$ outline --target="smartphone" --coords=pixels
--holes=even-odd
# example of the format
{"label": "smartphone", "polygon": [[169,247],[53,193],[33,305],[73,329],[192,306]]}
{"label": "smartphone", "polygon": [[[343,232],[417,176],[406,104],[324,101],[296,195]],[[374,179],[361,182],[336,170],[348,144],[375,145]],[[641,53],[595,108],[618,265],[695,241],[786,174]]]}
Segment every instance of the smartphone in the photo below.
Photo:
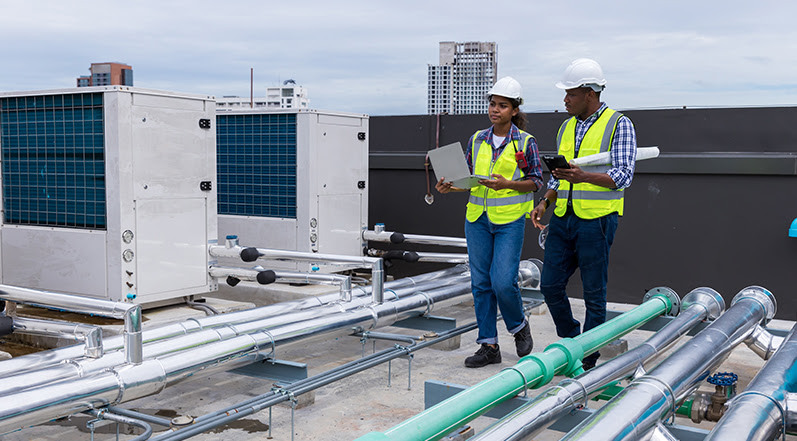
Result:
{"label": "smartphone", "polygon": [[569,164],[563,155],[553,155],[547,154],[541,156],[541,158],[548,168],[551,171],[558,168],[562,168],[565,169],[570,168]]}

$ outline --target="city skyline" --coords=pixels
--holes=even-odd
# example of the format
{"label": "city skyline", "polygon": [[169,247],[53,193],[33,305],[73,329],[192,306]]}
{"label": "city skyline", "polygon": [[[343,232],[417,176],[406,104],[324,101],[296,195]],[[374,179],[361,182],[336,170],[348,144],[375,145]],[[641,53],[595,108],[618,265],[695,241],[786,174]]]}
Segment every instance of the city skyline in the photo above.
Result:
{"label": "city skyline", "polygon": [[[494,41],[498,45],[499,76],[512,76],[523,85],[525,104],[521,107],[526,112],[563,110],[561,91],[554,87],[565,67],[575,58],[590,57],[602,63],[608,82],[603,98],[614,109],[702,107],[784,106],[797,104],[797,84],[791,76],[797,65],[792,56],[797,45],[790,19],[797,10],[797,4],[767,0],[759,2],[723,1],[647,3],[618,0],[596,9],[574,11],[554,4],[497,2],[489,7],[471,1],[458,3],[409,1],[398,4],[346,0],[334,7],[314,0],[293,4],[267,4],[246,0],[223,5],[208,0],[157,2],[106,2],[101,9],[82,3],[39,0],[28,2],[4,2],[0,7],[0,35],[9,43],[0,47],[4,68],[0,75],[0,91],[25,91],[74,87],[75,78],[91,61],[120,60],[136,68],[135,87],[218,96],[249,96],[250,69],[254,69],[255,95],[291,77],[312,93],[312,108],[379,115],[427,114],[427,67],[437,59],[439,41]],[[509,26],[491,18],[513,18]],[[497,11],[491,16],[483,8]]]}

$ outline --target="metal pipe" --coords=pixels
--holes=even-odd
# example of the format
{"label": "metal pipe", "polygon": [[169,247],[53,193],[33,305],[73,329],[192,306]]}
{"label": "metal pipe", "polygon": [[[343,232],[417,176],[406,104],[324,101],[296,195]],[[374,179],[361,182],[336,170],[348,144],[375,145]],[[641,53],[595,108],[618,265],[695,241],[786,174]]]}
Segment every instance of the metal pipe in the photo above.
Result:
{"label": "metal pipe", "polygon": [[[331,303],[323,306],[287,313],[263,316],[259,319],[205,328],[191,333],[152,342],[144,346],[143,358],[148,359],[195,348],[200,345],[211,343],[258,331],[319,318],[369,305],[371,300],[362,295],[350,302],[342,303]],[[113,368],[123,362],[122,353],[118,351],[107,351],[106,356],[96,360],[85,360],[73,359],[66,362],[5,376],[0,384],[0,396],[19,391],[59,381],[83,377],[104,370]],[[392,291],[396,299],[413,294],[419,287],[432,289],[457,283],[461,284],[469,282],[467,276],[462,276],[439,281],[432,280]]]}
{"label": "metal pipe", "polygon": [[80,341],[84,342],[84,356],[92,358],[98,358],[103,355],[102,330],[99,326],[67,322],[35,319],[22,317],[15,317],[13,323],[14,333],[50,337]]}
{"label": "metal pipe", "polygon": [[[340,286],[340,299],[346,301],[351,300],[352,292],[351,294],[352,287],[351,276],[339,274],[311,273],[284,271],[273,271],[277,282],[290,283],[325,284]],[[253,282],[258,282],[258,275],[261,271],[254,269],[250,269],[212,265],[209,269],[209,274],[213,277],[220,278],[232,276],[238,279]]]}
{"label": "metal pipe", "polygon": [[726,411],[724,415],[705,439],[706,441],[729,440],[751,440],[755,441],[774,440],[786,432],[793,431],[797,422],[788,416],[788,395],[797,392],[797,325],[794,325],[781,346],[753,379],[745,390],[728,403]]}
{"label": "metal pipe", "polygon": [[97,315],[119,319],[124,318],[125,312],[135,305],[127,303],[111,301],[43,290],[37,290],[7,285],[0,285],[0,299],[60,311],[66,311],[89,315]]}
{"label": "metal pipe", "polygon": [[347,302],[352,300],[352,280],[351,276],[336,274],[309,273],[282,271],[275,271],[277,281],[283,283],[327,284],[336,285],[339,287],[340,300]]}
{"label": "metal pipe", "polygon": [[295,261],[318,262],[336,263],[345,264],[358,264],[371,267],[371,275],[372,289],[371,293],[373,302],[378,304],[384,302],[384,264],[383,259],[364,256],[354,256],[316,253],[259,248],[247,248],[240,251],[239,256],[245,261],[254,257],[261,259],[284,261]]}
{"label": "metal pipe", "polygon": [[445,253],[423,252],[416,252],[419,258],[418,259],[419,262],[429,262],[452,263],[468,263],[468,255],[460,253]]}
{"label": "metal pipe", "polygon": [[363,239],[367,241],[385,242],[397,244],[404,243],[409,243],[433,245],[449,246],[467,248],[467,243],[465,238],[426,235],[406,234],[396,232],[384,231],[365,230],[362,235]]}
{"label": "metal pipe", "polygon": [[457,428],[481,415],[491,408],[515,396],[526,389],[544,384],[551,380],[555,374],[570,372],[579,369],[581,358],[660,315],[671,311],[674,302],[665,294],[659,292],[649,297],[645,302],[633,309],[595,328],[589,330],[572,339],[563,339],[547,348],[544,352],[536,353],[523,358],[513,367],[505,370],[416,415],[383,433],[373,432],[357,439],[360,441],[373,440],[411,441],[439,439]]}
{"label": "metal pipe", "polygon": [[95,299],[50,291],[36,290],[6,285],[0,285],[0,298],[9,301],[58,310],[64,310],[83,314],[104,316],[124,320],[124,342],[129,363],[141,363],[141,358],[137,356],[141,353],[141,309],[139,305]]}
{"label": "metal pipe", "polygon": [[0,433],[7,431],[99,407],[115,404],[158,393],[168,386],[189,378],[195,378],[261,361],[266,357],[261,351],[310,337],[336,332],[350,334],[369,328],[389,325],[407,317],[431,313],[436,304],[444,304],[470,292],[470,284],[466,282],[431,290],[382,304],[372,304],[367,307],[276,328],[235,337],[155,359],[148,359],[137,365],[126,365],[78,379],[58,382],[6,395],[0,402]]}
{"label": "metal pipe", "polygon": [[144,433],[130,440],[133,441],[142,441],[147,440],[151,437],[153,430],[151,426],[147,422],[125,416],[114,414],[107,410],[99,410],[93,409],[85,412],[99,419],[104,419],[141,428],[144,430]]}
{"label": "metal pipe", "polygon": [[107,408],[108,411],[114,414],[125,416],[138,420],[147,422],[151,424],[155,424],[159,425],[163,427],[171,427],[171,420],[153,415],[111,406]]}
{"label": "metal pipe", "polygon": [[[204,329],[235,324],[271,316],[280,316],[290,312],[312,308],[339,301],[339,294],[327,294],[299,300],[280,303],[247,310],[227,313],[222,315],[190,319],[182,322],[142,331],[143,342],[150,343],[178,336],[190,334]],[[6,360],[0,362],[0,377],[11,375],[60,364],[67,360],[82,356],[83,346],[69,346],[31,354]],[[409,287],[439,286],[446,279],[464,274],[469,270],[464,264],[454,267],[388,282],[386,286],[390,291],[402,295],[402,288]],[[113,336],[103,338],[103,345],[106,352],[123,348],[123,336]],[[370,287],[354,287],[353,296],[367,296],[370,292]]]}
{"label": "metal pipe", "polygon": [[718,293],[710,288],[698,288],[685,295],[680,314],[639,346],[591,369],[575,378],[564,380],[537,395],[533,400],[515,410],[473,438],[473,440],[494,440],[517,441],[526,439],[536,434],[564,415],[582,404],[586,405],[589,395],[600,390],[612,382],[631,376],[650,359],[665,350],[702,321],[708,319],[713,320],[720,316],[725,307],[724,301]]}
{"label": "metal pipe", "polygon": [[774,298],[770,292],[758,286],[752,286],[742,290],[734,297],[731,307],[720,317],[667,358],[649,373],[636,379],[605,405],[567,434],[562,440],[633,440],[638,439],[674,412],[678,403],[700,384],[728,355],[733,348],[747,338],[756,325],[774,317],[776,306]]}
{"label": "metal pipe", "polygon": [[125,359],[127,363],[140,364],[143,360],[143,347],[142,324],[142,311],[140,305],[135,305],[124,313],[124,331],[123,335],[124,341]]}

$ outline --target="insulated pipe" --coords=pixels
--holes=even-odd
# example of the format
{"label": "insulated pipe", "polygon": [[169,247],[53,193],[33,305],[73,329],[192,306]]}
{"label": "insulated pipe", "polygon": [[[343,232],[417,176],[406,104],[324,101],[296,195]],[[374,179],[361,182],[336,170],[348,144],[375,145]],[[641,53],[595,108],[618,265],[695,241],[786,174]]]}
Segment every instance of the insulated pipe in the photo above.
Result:
{"label": "insulated pipe", "polygon": [[[465,282],[424,292],[382,304],[375,304],[355,310],[236,337],[155,359],[149,359],[138,365],[126,365],[75,380],[62,381],[6,395],[0,402],[0,433],[99,407],[115,404],[158,393],[168,386],[181,381],[243,366],[265,359],[261,351],[310,337],[336,332],[350,334],[369,328],[389,325],[407,317],[431,313],[435,305],[449,301],[470,292],[470,283]],[[529,273],[521,274],[524,279]]]}
{"label": "insulated pipe", "polygon": [[639,306],[572,339],[563,339],[549,346],[544,352],[532,354],[521,359],[518,364],[499,373],[412,417],[383,433],[373,432],[359,438],[358,441],[386,440],[401,441],[437,440],[466,423],[483,414],[493,407],[513,397],[527,389],[545,384],[551,380],[555,374],[572,372],[580,369],[581,358],[596,351],[601,347],[635,329],[658,316],[670,312],[674,303],[668,295],[657,293]]}
{"label": "insulated pipe", "polygon": [[230,248],[217,246],[209,247],[211,255],[218,255],[218,257],[239,257],[247,263],[261,258],[270,260],[291,261],[322,262],[344,264],[356,264],[371,267],[372,287],[371,295],[374,303],[382,303],[384,299],[384,264],[382,259],[365,256],[354,256],[316,253],[248,247],[243,249],[239,246]]}
{"label": "insulated pipe", "polygon": [[724,415],[705,439],[706,441],[747,440],[760,441],[777,439],[784,431],[791,432],[797,425],[797,421],[789,417],[786,411],[788,407],[788,395],[797,392],[797,324],[792,329],[779,349],[751,381],[746,389],[727,404],[727,408]]}
{"label": "insulated pipe", "polygon": [[756,325],[774,317],[776,309],[775,299],[769,291],[757,286],[752,286],[742,290],[735,296],[729,309],[709,326],[699,333],[647,374],[635,380],[605,405],[569,432],[562,440],[637,440],[676,410],[677,404],[682,400],[708,376],[710,372],[723,362],[733,348],[747,338]]}
{"label": "insulated pipe", "polygon": [[102,329],[98,326],[58,321],[43,320],[21,317],[16,317],[13,322],[14,333],[41,336],[80,341],[84,342],[84,355],[91,358],[98,358],[103,355],[102,334]]}
{"label": "insulated pipe", "polygon": [[485,430],[477,434],[472,440],[493,440],[518,441],[526,439],[536,434],[564,415],[582,404],[586,406],[589,394],[600,390],[612,382],[632,375],[648,360],[665,350],[703,320],[714,320],[723,312],[725,305],[721,296],[711,288],[697,288],[684,297],[680,314],[639,346],[591,369],[575,378],[564,380],[537,395],[535,399],[515,410]]}
{"label": "insulated pipe", "polygon": [[783,337],[776,336],[770,333],[763,327],[757,324],[750,336],[743,342],[764,360],[769,360],[784,341]]}
{"label": "insulated pipe", "polygon": [[365,230],[362,235],[362,238],[367,241],[386,242],[395,244],[410,243],[432,245],[449,246],[467,248],[466,238],[462,238],[441,236],[419,235],[411,234],[404,234],[396,232],[383,231]]}
{"label": "insulated pipe", "polygon": [[[333,303],[295,312],[262,317],[256,320],[212,327],[172,338],[156,341],[145,345],[143,358],[148,359],[191,349],[198,346],[292,323],[303,322],[370,305],[369,299],[363,296],[342,304]],[[74,359],[67,362],[5,376],[0,383],[0,397],[10,393],[59,381],[83,377],[104,370],[112,368],[124,362],[120,351],[109,352],[99,360],[88,360]],[[430,289],[461,283],[466,283],[469,279],[465,275],[446,280],[422,282],[415,287],[400,288],[394,292],[396,299],[410,295],[419,288]]]}
{"label": "insulated pipe", "polygon": [[444,253],[424,252],[393,250],[381,250],[372,248],[367,251],[367,255],[374,257],[380,257],[387,260],[392,260],[399,259],[411,263],[420,262],[459,263],[468,263],[468,255],[465,253]]}
{"label": "insulated pipe", "polygon": [[277,281],[281,283],[296,283],[319,284],[326,284],[337,285],[339,288],[339,300],[347,302],[352,300],[352,282],[351,276],[336,274],[310,273],[283,271],[275,271]]}
{"label": "insulated pipe", "polygon": [[[339,299],[339,294],[327,294],[300,300],[269,305],[257,308],[214,316],[191,319],[175,324],[144,330],[142,334],[144,342],[149,343],[192,333],[204,329],[256,320],[264,317],[284,315],[289,312],[307,309],[335,302]],[[8,360],[0,361],[0,377],[29,371],[59,364],[67,360],[82,356],[83,350],[82,346],[70,346],[26,355]],[[404,292],[398,290],[404,287],[439,286],[447,278],[460,275],[468,271],[467,266],[459,265],[454,267],[388,282],[386,287],[400,295]],[[106,352],[122,348],[124,339],[121,335],[103,338],[103,345]],[[353,291],[354,296],[367,296],[370,292],[370,287],[356,287]]]}
{"label": "insulated pipe", "polygon": [[234,278],[258,283],[262,285],[273,283],[276,278],[275,272],[271,270],[259,269],[250,269],[234,267],[230,267],[217,265],[210,265],[208,272],[211,277],[218,278],[234,277]]}
{"label": "insulated pipe", "polygon": [[141,363],[141,346],[141,307],[138,305],[120,302],[115,302],[41,290],[36,290],[6,285],[0,285],[0,298],[4,300],[52,309],[91,315],[97,315],[124,320],[124,344],[128,363]]}
{"label": "insulated pipe", "polygon": [[[339,299],[345,301],[350,301],[352,297],[352,285],[350,276],[338,274],[310,273],[283,271],[272,271],[277,282],[289,283],[326,284],[339,286],[340,292]],[[213,277],[218,278],[232,276],[238,279],[260,283],[262,270],[227,267],[212,265],[209,270],[209,274]]]}

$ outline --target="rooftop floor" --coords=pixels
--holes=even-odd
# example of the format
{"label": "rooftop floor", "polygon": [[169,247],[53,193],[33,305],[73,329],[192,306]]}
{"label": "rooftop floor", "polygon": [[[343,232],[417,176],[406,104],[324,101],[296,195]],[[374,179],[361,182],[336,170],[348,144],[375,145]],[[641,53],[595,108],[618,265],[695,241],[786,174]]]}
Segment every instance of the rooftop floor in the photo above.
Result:
{"label": "rooftop floor", "polygon": [[[291,408],[284,404],[274,406],[270,415],[268,410],[247,416],[231,424],[192,438],[198,440],[353,440],[372,431],[384,431],[422,411],[424,407],[424,381],[435,380],[468,386],[475,384],[518,362],[511,336],[499,325],[503,363],[478,369],[465,368],[462,361],[477,349],[475,329],[462,335],[460,348],[450,350],[427,348],[415,352],[411,364],[405,359],[399,359],[338,381],[314,391],[314,403],[296,409],[292,421]],[[178,384],[155,396],[124,403],[121,407],[171,418],[178,415],[198,416],[267,392],[272,388],[272,382],[227,372]],[[310,375],[320,373],[374,350],[390,347],[395,343],[384,341],[369,341],[363,346],[357,336],[326,340],[322,339],[278,349],[278,358],[307,364]],[[76,416],[67,420],[53,422],[0,437],[4,441],[55,441],[90,440],[90,435],[85,426],[90,417]],[[738,390],[742,391],[765,362],[745,346],[741,345],[734,350],[720,370],[735,372],[739,377]],[[536,351],[558,340],[550,316],[542,305],[535,309],[530,317]],[[434,313],[435,315],[456,318],[458,326],[474,321],[471,301],[467,301]],[[625,336],[629,348],[633,348],[650,336],[651,332],[637,330]],[[115,439],[115,424],[101,426],[95,435],[96,440]],[[496,420],[481,416],[469,424],[478,432]],[[564,433],[549,430],[534,439],[539,440],[556,440],[562,437]],[[379,331],[418,335],[423,332],[389,327]],[[795,323],[775,320],[768,327],[788,330]],[[575,317],[583,317],[584,309],[582,300],[573,299]],[[619,311],[631,309],[634,305],[611,303],[608,308]],[[695,426],[688,419],[678,418],[677,424]],[[259,304],[264,303],[260,297],[248,299]],[[592,401],[589,407],[596,408],[603,404]],[[710,428],[713,423],[704,423],[698,427]],[[713,390],[713,386],[707,384],[700,389]],[[131,439],[131,435],[123,435],[119,439]]]}

